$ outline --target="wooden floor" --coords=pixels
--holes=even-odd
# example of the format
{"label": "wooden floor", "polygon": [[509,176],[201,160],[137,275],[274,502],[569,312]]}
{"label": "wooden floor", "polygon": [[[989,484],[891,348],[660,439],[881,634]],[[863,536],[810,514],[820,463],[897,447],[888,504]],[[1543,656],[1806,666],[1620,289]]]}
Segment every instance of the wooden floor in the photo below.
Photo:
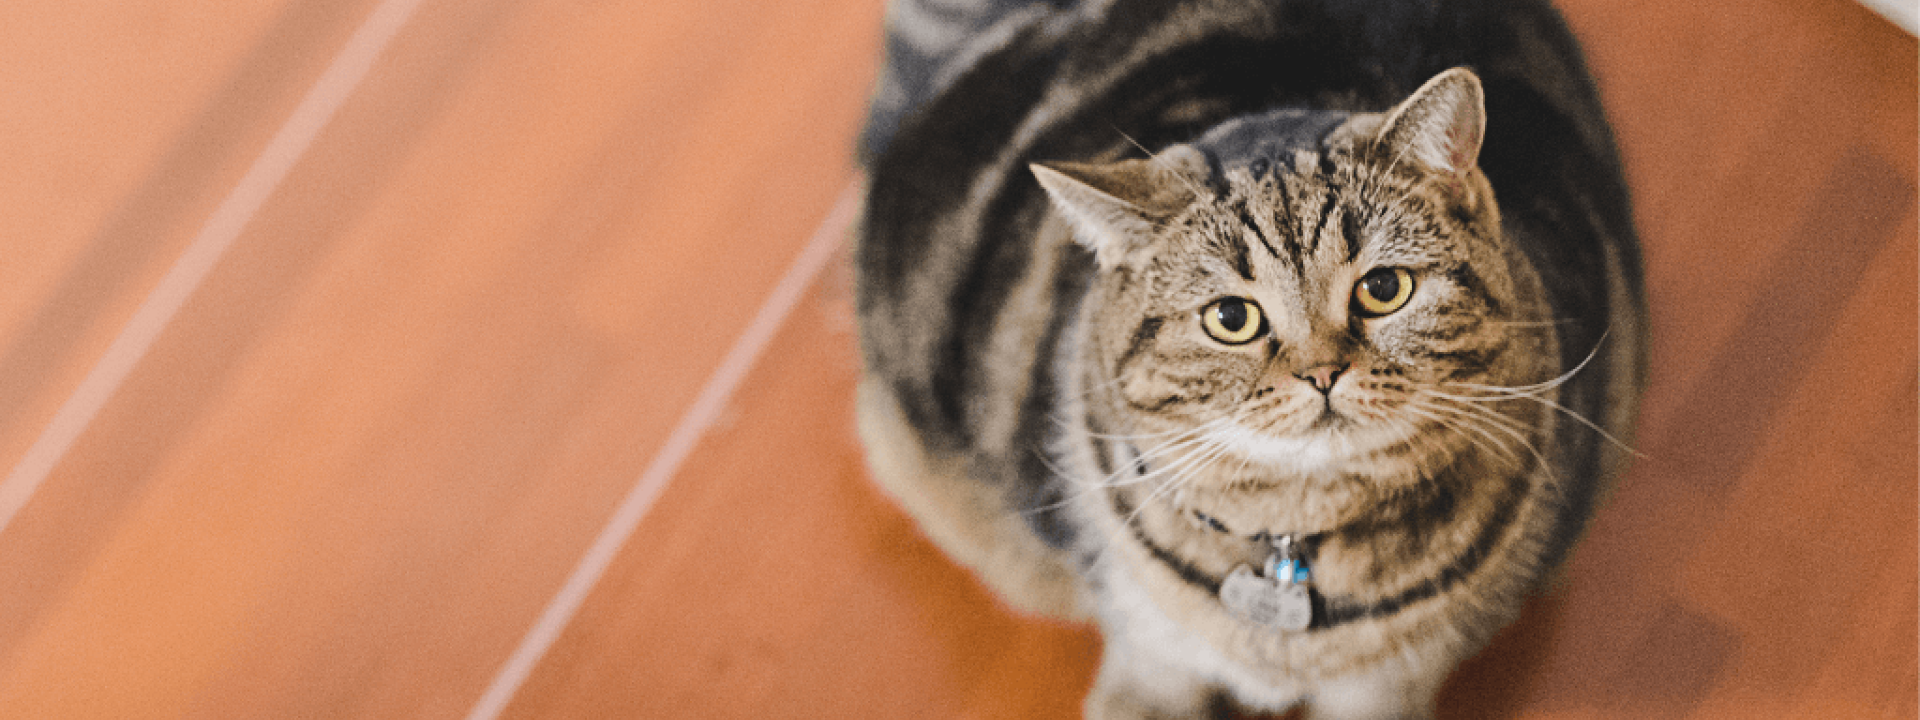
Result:
{"label": "wooden floor", "polygon": [[[1077,713],[1098,657],[1097,635],[1012,615],[928,545],[866,481],[850,422],[855,359],[845,249],[851,143],[877,60],[880,0],[637,2],[337,0],[21,2],[0,6],[0,470],[0,718],[1068,717]],[[1564,0],[1601,80],[1637,197],[1654,322],[1654,369],[1634,467],[1557,587],[1457,676],[1443,695],[1443,716],[1513,718],[1916,717],[1920,475],[1915,39],[1844,0]]]}

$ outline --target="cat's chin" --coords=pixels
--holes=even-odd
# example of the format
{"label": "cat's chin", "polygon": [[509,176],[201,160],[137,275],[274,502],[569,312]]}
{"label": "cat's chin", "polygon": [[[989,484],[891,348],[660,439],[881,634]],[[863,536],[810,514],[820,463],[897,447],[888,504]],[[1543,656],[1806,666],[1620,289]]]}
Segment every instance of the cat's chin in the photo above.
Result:
{"label": "cat's chin", "polygon": [[1273,472],[1305,476],[1334,476],[1349,472],[1354,460],[1367,458],[1372,452],[1404,440],[1403,434],[1386,430],[1357,427],[1351,423],[1324,424],[1296,434],[1278,435],[1233,424],[1210,433],[1234,454],[1251,464],[1262,466]]}

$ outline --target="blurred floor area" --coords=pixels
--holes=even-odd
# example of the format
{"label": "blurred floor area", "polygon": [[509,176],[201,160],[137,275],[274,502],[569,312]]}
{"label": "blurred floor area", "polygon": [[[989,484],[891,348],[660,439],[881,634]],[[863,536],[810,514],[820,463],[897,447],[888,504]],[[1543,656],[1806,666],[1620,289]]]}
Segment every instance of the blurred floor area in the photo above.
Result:
{"label": "blurred floor area", "polygon": [[[881,0],[764,2],[343,1],[51,3],[35,0],[0,7],[0,468],[0,718],[1073,717],[1100,652],[1096,634],[1011,614],[936,551],[866,481],[850,420],[856,367],[842,197],[856,181],[851,144],[878,58]],[[1653,376],[1636,445],[1642,454],[1558,584],[1453,680],[1443,696],[1443,718],[1915,717],[1920,479],[1915,39],[1853,2],[1563,0],[1601,83],[1635,193],[1653,315]]]}

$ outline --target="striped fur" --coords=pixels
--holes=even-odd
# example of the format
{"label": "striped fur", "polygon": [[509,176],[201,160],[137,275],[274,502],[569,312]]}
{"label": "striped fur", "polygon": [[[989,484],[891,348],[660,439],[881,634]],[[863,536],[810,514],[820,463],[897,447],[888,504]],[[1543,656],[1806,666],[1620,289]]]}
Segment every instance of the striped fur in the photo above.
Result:
{"label": "striped fur", "polygon": [[[1126,0],[1054,4],[988,0],[899,0],[889,13],[889,63],[864,137],[870,184],[857,253],[862,352],[861,429],[874,475],[945,549],[1021,609],[1100,623],[1108,641],[1100,679],[1087,706],[1089,717],[1202,716],[1233,704],[1269,711],[1304,704],[1314,717],[1422,717],[1446,674],[1516,613],[1525,595],[1562,561],[1622,463],[1645,363],[1638,249],[1613,141],[1574,42],[1550,6],[1523,0]],[[1260,563],[1279,532],[1302,538],[1318,594],[1313,627],[1296,633],[1247,625],[1221,606],[1219,584],[1238,565]],[[1244,298],[1266,317],[1257,337],[1235,346],[1210,335],[1201,317],[1224,298]],[[1413,283],[1403,306],[1375,318],[1354,297],[1372,269]]]}

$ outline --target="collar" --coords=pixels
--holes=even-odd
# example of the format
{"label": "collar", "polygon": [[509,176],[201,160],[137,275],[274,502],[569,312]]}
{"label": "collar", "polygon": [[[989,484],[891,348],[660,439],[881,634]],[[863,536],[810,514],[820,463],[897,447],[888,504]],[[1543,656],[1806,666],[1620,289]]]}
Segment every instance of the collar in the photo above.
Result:
{"label": "collar", "polygon": [[1188,512],[1195,523],[1213,532],[1236,537],[1259,544],[1277,544],[1284,539],[1299,551],[1300,555],[1310,555],[1326,537],[1326,532],[1302,533],[1288,533],[1262,529],[1253,533],[1237,532],[1218,519],[1197,509],[1189,509]]}

